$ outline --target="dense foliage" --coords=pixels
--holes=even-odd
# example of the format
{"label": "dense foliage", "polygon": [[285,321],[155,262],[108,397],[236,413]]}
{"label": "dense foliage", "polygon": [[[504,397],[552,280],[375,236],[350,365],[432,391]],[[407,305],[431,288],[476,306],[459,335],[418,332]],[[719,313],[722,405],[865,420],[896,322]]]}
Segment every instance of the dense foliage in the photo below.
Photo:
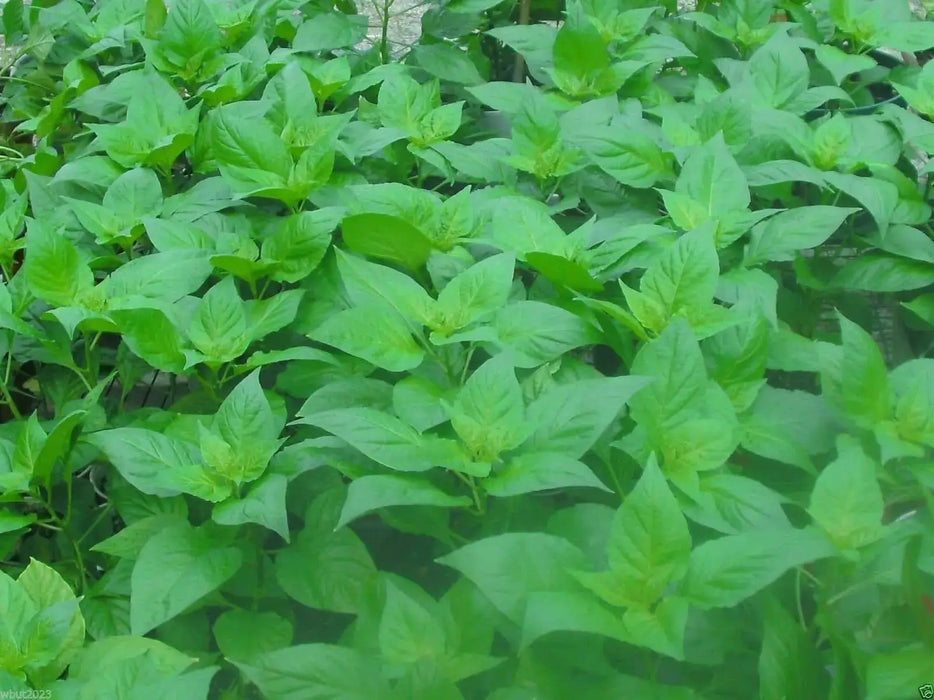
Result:
{"label": "dense foliage", "polygon": [[[928,158],[934,151],[934,28],[902,0],[726,1],[683,12],[673,2],[570,0],[562,24],[515,23],[516,7],[493,0],[453,0],[431,6],[418,44],[396,63],[382,49],[357,50],[369,22],[346,0],[135,0],[7,0],[0,63],[0,397],[0,690],[45,690],[63,698],[437,698],[901,700],[934,682],[934,273]],[[525,84],[490,79],[512,66],[514,51],[528,70]]]}

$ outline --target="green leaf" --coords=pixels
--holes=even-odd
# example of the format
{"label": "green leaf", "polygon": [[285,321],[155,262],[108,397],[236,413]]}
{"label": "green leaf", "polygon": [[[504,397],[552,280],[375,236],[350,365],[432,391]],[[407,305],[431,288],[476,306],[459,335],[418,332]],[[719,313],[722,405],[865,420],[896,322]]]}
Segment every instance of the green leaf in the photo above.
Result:
{"label": "green leaf", "polygon": [[231,362],[243,354],[249,346],[249,337],[247,329],[247,319],[244,306],[232,277],[228,277],[215,285],[205,294],[188,330],[188,335],[192,343],[206,358],[208,362],[219,363]]}
{"label": "green leaf", "polygon": [[136,168],[119,176],[108,188],[103,198],[102,205],[120,219],[126,225],[134,225],[144,217],[157,215],[162,208],[163,198],[161,185],[155,172],[146,168]]}
{"label": "green leaf", "polygon": [[740,603],[775,581],[789,569],[834,555],[833,545],[820,533],[810,529],[776,529],[745,532],[705,542],[692,551],[687,575],[683,583],[682,593],[692,603],[702,608],[731,607]]}
{"label": "green leaf", "polygon": [[569,351],[582,346],[598,343],[601,337],[600,332],[593,325],[577,314],[555,305],[536,301],[517,301],[502,307],[494,316],[491,324],[496,333],[496,339],[518,368],[533,368],[554,360]]}
{"label": "green leaf", "polygon": [[838,313],[841,329],[842,347],[840,352],[822,357],[821,370],[821,383],[825,397],[830,405],[841,411],[857,425],[869,427],[890,419],[892,411],[888,373],[882,353],[872,336],[855,323]]}
{"label": "green leaf", "polygon": [[676,320],[669,325],[659,337],[641,348],[632,364],[631,371],[634,375],[658,378],[636,394],[629,402],[633,419],[654,432],[661,430],[662,426],[676,422],[678,418],[703,402],[709,386],[704,361],[698,344],[688,324],[682,320]]}
{"label": "green leaf", "polygon": [[246,662],[252,661],[266,654],[289,646],[293,637],[293,627],[291,623],[274,612],[257,612],[233,609],[225,612],[218,617],[213,626],[214,637],[221,652],[226,658]]}
{"label": "green leaf", "polygon": [[29,564],[18,578],[17,583],[38,606],[39,614],[30,621],[22,642],[27,659],[26,672],[34,685],[46,685],[59,677],[85,643],[85,622],[78,608],[75,594],[59,572],[31,557]]}
{"label": "green leaf", "polygon": [[921,358],[904,362],[891,373],[890,378],[895,397],[895,420],[898,434],[905,439],[922,444],[934,445],[934,370],[934,361],[928,358]]}
{"label": "green leaf", "polygon": [[[578,460],[589,450],[618,415],[627,401],[651,381],[642,377],[629,376],[621,377],[588,379],[557,385],[547,390],[529,405],[527,417],[530,424],[534,426],[534,432],[522,448],[528,451],[558,453]],[[593,396],[600,396],[600,401],[594,401]]]}
{"label": "green leaf", "polygon": [[225,525],[238,525],[246,523],[257,523],[279,534],[286,542],[290,541],[286,503],[287,478],[280,474],[270,473],[255,482],[243,498],[228,500],[215,506],[211,516],[215,523]]}
{"label": "green leaf", "polygon": [[541,533],[508,533],[475,541],[436,560],[442,564],[454,568],[475,584],[494,606],[514,622],[521,624],[530,595],[539,592],[572,592],[580,588],[568,571],[584,566],[584,556],[579,550],[564,539]]}
{"label": "green leaf", "polygon": [[103,452],[125,480],[144,493],[162,497],[177,495],[181,490],[175,478],[180,472],[200,463],[201,456],[196,446],[156,432],[141,428],[126,427],[95,432],[84,438]]}
{"label": "green leaf", "polygon": [[393,695],[387,683],[380,674],[377,662],[353,649],[342,646],[316,643],[299,645],[273,651],[257,657],[248,664],[240,662],[234,662],[242,673],[268,697],[311,698],[340,698],[344,700],[369,700]]}
{"label": "green leaf", "polygon": [[425,431],[447,421],[448,417],[443,402],[453,400],[455,391],[427,378],[411,374],[395,384],[392,389],[392,406],[394,413],[419,431]]}
{"label": "green leaf", "polygon": [[104,553],[118,558],[137,559],[144,544],[154,535],[167,527],[182,522],[186,522],[184,518],[172,513],[161,513],[146,517],[130,523],[123,529],[92,547],[92,551]]}
{"label": "green leaf", "polygon": [[391,215],[374,213],[352,215],[345,218],[341,225],[343,240],[347,247],[362,255],[388,260],[397,263],[410,270],[417,270],[424,266],[431,252],[431,244],[428,238],[417,228],[405,220]]}
{"label": "green leaf", "polygon": [[276,281],[294,283],[306,278],[319,265],[327,251],[331,241],[331,232],[337,224],[332,216],[322,216],[319,212],[304,212],[281,219],[272,234],[263,241],[262,250],[262,260],[275,264],[275,269],[271,277]]}
{"label": "green leaf", "polygon": [[751,409],[741,417],[741,443],[743,448],[757,455],[795,466],[816,474],[811,457],[827,451],[831,448],[836,423],[833,415],[822,398],[803,391],[792,391],[764,386]]}
{"label": "green leaf", "polygon": [[367,475],[352,481],[348,488],[347,496],[343,506],[337,528],[341,527],[366,513],[383,508],[403,505],[447,507],[469,506],[471,502],[470,498],[463,496],[452,496],[423,479],[400,475]]}
{"label": "green leaf", "polygon": [[341,12],[323,12],[317,14],[311,19],[303,23],[299,26],[292,43],[292,48],[296,51],[319,52],[353,46],[359,43],[366,37],[369,21],[366,15],[348,14]]}
{"label": "green leaf", "polygon": [[722,134],[718,134],[705,144],[694,149],[685,161],[676,184],[676,193],[690,198],[701,206],[709,218],[719,218],[723,213],[747,209],[750,203],[750,196],[745,176],[723,140]]}
{"label": "green leaf", "polygon": [[239,483],[255,480],[262,474],[279,445],[277,439],[282,427],[274,416],[272,408],[259,382],[260,369],[256,369],[240,382],[223,401],[215,416],[213,425],[223,440],[234,450],[235,462],[229,466],[230,471],[225,475]]}
{"label": "green leaf", "polygon": [[622,184],[633,188],[649,188],[673,175],[670,160],[649,136],[636,130],[629,130],[624,135],[618,127],[605,127],[590,130],[576,137],[574,143],[584,149],[593,161],[599,168]]}
{"label": "green leaf", "polygon": [[503,468],[482,483],[484,490],[491,495],[498,497],[508,497],[553,489],[564,489],[582,487],[610,491],[593,473],[585,464],[565,454],[550,452],[532,452],[518,455],[507,461]]}
{"label": "green leaf", "polygon": [[403,471],[425,471],[437,466],[432,453],[427,449],[428,441],[416,430],[389,414],[370,408],[357,407],[319,412],[301,419],[297,422],[316,426],[339,437],[353,447],[377,462],[392,469]]}
{"label": "green leaf", "polygon": [[849,54],[832,45],[826,44],[818,46],[815,50],[815,56],[818,60],[832,75],[837,85],[841,85],[847,76],[873,68],[878,64],[870,56]]}
{"label": "green leaf", "polygon": [[619,616],[605,607],[591,596],[577,591],[545,591],[530,593],[522,622],[522,636],[520,645],[523,649],[539,638],[554,632],[579,632],[599,635],[628,642],[632,642]]}
{"label": "green leaf", "polygon": [[808,510],[815,523],[825,531],[833,543],[841,549],[856,549],[873,543],[883,535],[882,517],[885,509],[883,495],[876,475],[877,467],[874,461],[864,453],[856,441],[846,436],[839,436],[837,444],[838,457],[821,472],[812,491]]}
{"label": "green leaf", "polygon": [[906,694],[905,687],[913,690],[928,687],[931,681],[930,661],[932,649],[917,645],[906,647],[893,653],[882,653],[874,655],[869,659],[866,669],[866,700],[894,700]]}
{"label": "green leaf", "polygon": [[304,295],[304,289],[292,289],[290,290],[282,291],[266,299],[251,300],[245,303],[251,340],[255,341],[284,328],[294,321],[298,312],[299,305]]}
{"label": "green leaf", "polygon": [[805,56],[792,39],[782,32],[777,32],[766,44],[756,51],[749,62],[749,69],[756,91],[766,107],[785,108],[807,90],[809,81],[809,70]]}
{"label": "green leaf", "polygon": [[134,298],[139,297],[173,303],[199,289],[213,272],[210,262],[204,253],[194,250],[172,250],[165,252],[152,254],[129,261],[110,274],[105,281],[108,303],[112,308],[121,304],[126,300],[135,303]]}
{"label": "green leaf", "polygon": [[630,608],[623,613],[623,622],[631,643],[650,649],[656,652],[678,660],[684,660],[684,650],[689,611],[689,603],[680,597],[670,596],[661,600],[652,612],[644,608]]}
{"label": "green leaf", "polygon": [[824,669],[820,665],[814,643],[793,617],[773,600],[766,609],[762,645],[759,657],[760,700],[780,700],[791,697],[814,700],[826,696]]}
{"label": "green leaf", "polygon": [[681,236],[668,252],[646,271],[640,282],[640,293],[636,294],[624,286],[623,291],[633,312],[643,325],[657,333],[662,331],[674,316],[682,316],[698,325],[711,304],[717,286],[719,274],[719,261],[713,236],[710,227],[701,227]]}
{"label": "green leaf", "polygon": [[584,291],[602,291],[603,285],[596,281],[582,264],[564,257],[538,252],[531,252],[526,255],[526,261],[534,268],[554,283],[563,285],[575,290]]}
{"label": "green leaf", "polygon": [[239,197],[255,196],[288,197],[287,191],[292,165],[292,160],[285,145],[266,123],[239,115],[227,108],[222,108],[215,113],[211,126],[211,146],[222,175]]}
{"label": "green leaf", "polygon": [[[486,82],[467,52],[450,44],[438,43],[436,44],[418,44],[412,48],[411,54],[419,66],[435,77],[448,82],[471,86]],[[450,10],[450,5],[446,8]]]}
{"label": "green leaf", "polygon": [[172,64],[190,71],[201,63],[207,55],[219,48],[222,44],[224,37],[217,25],[206,3],[202,0],[180,0],[172,5],[172,10],[167,16],[159,36],[159,46],[162,56]]}
{"label": "green leaf", "polygon": [[[613,582],[613,597],[605,599],[613,605],[638,606],[651,606],[662,596],[669,584],[682,578],[688,566],[688,558],[691,552],[691,539],[685,518],[656,461],[653,457],[648,463],[634,489],[627,496],[614,518],[608,544],[609,579]],[[586,586],[592,579],[590,575],[581,573],[577,577]],[[595,592],[601,593],[602,586],[595,586]]]}
{"label": "green leaf", "polygon": [[24,267],[24,272],[30,291],[37,297],[55,306],[70,306],[78,304],[83,296],[91,291],[94,286],[94,277],[92,271],[81,259],[75,245],[61,233],[52,231],[43,223],[31,219],[27,221],[26,246],[26,261]]}
{"label": "green leaf", "polygon": [[370,305],[344,310],[331,316],[308,336],[314,340],[330,345],[388,371],[397,372],[411,371],[422,363],[425,353],[413,338],[403,319],[385,313],[382,306]]}
{"label": "green leaf", "polygon": [[883,293],[921,289],[934,283],[934,267],[929,263],[887,255],[875,254],[864,254],[848,263],[833,277],[831,287],[842,290],[854,290]]}
{"label": "green leaf", "polygon": [[424,325],[429,324],[435,316],[435,302],[417,282],[405,274],[386,266],[374,264],[347,254],[337,248],[336,252],[338,269],[345,287],[352,302],[357,305],[371,304],[380,300],[384,301],[404,319]]}
{"label": "green leaf", "polygon": [[818,247],[828,239],[842,224],[846,217],[858,210],[851,208],[824,206],[805,206],[782,212],[755,226],[752,231],[750,243],[746,246],[744,264],[752,266],[768,261],[793,261],[796,251]]}
{"label": "green leaf", "polygon": [[133,569],[131,580],[131,628],[134,634],[142,635],[173,618],[229,580],[241,568],[243,557],[241,550],[218,540],[215,532],[207,528],[195,528],[186,523],[180,523],[156,534],[143,547]]}
{"label": "green leaf", "polygon": [[445,650],[445,634],[436,612],[425,607],[412,597],[407,594],[390,580],[386,582],[386,600],[380,619],[378,632],[379,646],[382,658],[392,664],[413,664],[425,658],[440,657]]}
{"label": "green leaf", "polygon": [[78,410],[68,413],[59,420],[43,442],[33,465],[33,476],[36,480],[45,481],[51,477],[56,462],[67,455],[71,448],[72,436],[88,413],[83,410]]}
{"label": "green leaf", "polygon": [[495,458],[502,452],[518,446],[528,437],[529,426],[526,420],[521,388],[515,376],[514,368],[507,355],[501,354],[490,359],[473,372],[459,392],[451,411],[451,423],[460,438],[479,461],[489,461]]}
{"label": "green leaf", "polygon": [[181,338],[175,326],[166,314],[158,308],[134,308],[109,312],[111,317],[120,329],[125,344],[134,354],[156,369],[172,373],[181,373],[186,365],[186,359],[181,347]]}
{"label": "green leaf", "polygon": [[295,542],[278,552],[275,563],[275,579],[289,597],[308,607],[335,612],[356,613],[362,609],[366,597],[377,576],[377,570],[365,546],[351,530],[346,528],[331,532],[319,532],[306,525],[306,529],[299,534]]}
{"label": "green leaf", "polygon": [[486,315],[504,306],[507,301],[512,284],[516,258],[510,254],[499,254],[483,260],[469,267],[451,280],[441,291],[437,299],[435,330],[444,335],[448,335],[467,326]]}

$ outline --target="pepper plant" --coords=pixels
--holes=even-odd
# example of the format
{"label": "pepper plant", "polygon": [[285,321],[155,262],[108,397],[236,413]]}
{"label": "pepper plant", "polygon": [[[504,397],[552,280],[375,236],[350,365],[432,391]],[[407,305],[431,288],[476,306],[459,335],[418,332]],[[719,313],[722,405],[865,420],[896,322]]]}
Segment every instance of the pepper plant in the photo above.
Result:
{"label": "pepper plant", "polygon": [[[914,18],[903,1],[707,2],[685,13],[672,2],[571,0],[561,23],[484,27],[482,13],[511,11],[490,0],[457,0],[434,5],[420,43],[396,63],[381,50],[358,51],[369,21],[348,2],[286,0],[9,0],[4,4],[0,91],[0,691],[47,692],[56,698],[490,698],[899,699],[925,693],[934,679],[934,253],[928,162],[934,148],[932,69],[909,55],[934,48],[934,24]],[[491,41],[522,55],[525,82],[491,81]]]}

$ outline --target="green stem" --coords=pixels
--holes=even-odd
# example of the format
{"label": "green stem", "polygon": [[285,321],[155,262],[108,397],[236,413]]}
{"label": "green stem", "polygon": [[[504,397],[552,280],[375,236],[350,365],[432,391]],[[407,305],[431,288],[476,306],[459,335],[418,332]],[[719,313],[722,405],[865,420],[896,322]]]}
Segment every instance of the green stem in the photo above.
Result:
{"label": "green stem", "polygon": [[476,348],[475,344],[471,343],[467,355],[461,375],[460,380],[460,385],[463,386],[466,381],[466,379],[472,357],[474,353]]}
{"label": "green stem", "polygon": [[6,404],[16,420],[21,420],[23,416],[19,410],[9,390],[8,385],[11,373],[12,365],[12,355],[8,353],[6,368],[2,382],[0,382],[0,391]]}
{"label": "green stem", "polygon": [[82,543],[100,523],[111,511],[113,507],[109,503],[102,508],[101,512],[86,530],[76,541],[77,544]]}
{"label": "green stem", "polygon": [[459,472],[455,471],[453,473],[465,484],[469,487],[474,504],[478,514],[481,516],[485,514],[485,509],[483,505],[473,477],[465,475]]}
{"label": "green stem", "polygon": [[389,19],[389,11],[393,4],[394,0],[384,0],[380,17],[381,24],[380,49],[381,64],[388,64],[390,60],[388,33]]}
{"label": "green stem", "polygon": [[795,598],[798,617],[801,628],[806,631],[807,627],[804,616],[801,595],[801,567],[799,567],[796,572],[795,585]]}

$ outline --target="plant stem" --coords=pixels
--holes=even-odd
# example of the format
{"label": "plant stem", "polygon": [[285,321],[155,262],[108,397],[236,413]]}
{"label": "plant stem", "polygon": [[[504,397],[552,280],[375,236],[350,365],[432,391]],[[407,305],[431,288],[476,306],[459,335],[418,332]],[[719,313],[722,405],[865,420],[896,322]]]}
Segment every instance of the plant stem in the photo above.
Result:
{"label": "plant stem", "polygon": [[[513,69],[512,82],[519,83],[524,81],[526,66],[523,56],[517,53]],[[518,24],[521,26],[528,25],[530,20],[531,0],[520,0]]]}
{"label": "plant stem", "polygon": [[21,420],[23,416],[19,410],[8,388],[9,381],[12,367],[12,356],[8,352],[7,357],[7,363],[2,382],[0,382],[0,391],[6,404],[16,420]]}
{"label": "plant stem", "polygon": [[390,61],[389,42],[388,37],[389,11],[395,0],[384,0],[381,13],[380,11],[381,30],[380,43],[379,43],[381,63],[387,65]]}

